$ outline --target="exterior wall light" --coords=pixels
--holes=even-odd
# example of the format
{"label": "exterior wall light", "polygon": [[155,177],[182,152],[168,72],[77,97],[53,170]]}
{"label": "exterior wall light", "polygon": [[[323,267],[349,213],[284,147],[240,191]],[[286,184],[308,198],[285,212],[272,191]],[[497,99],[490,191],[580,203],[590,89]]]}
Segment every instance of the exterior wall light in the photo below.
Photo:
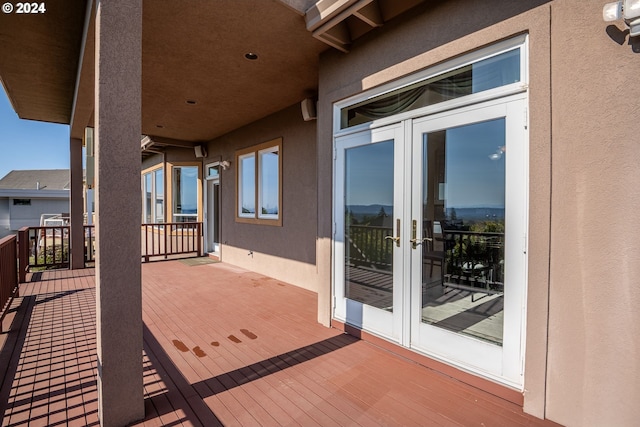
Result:
{"label": "exterior wall light", "polygon": [[603,11],[603,17],[604,21],[609,22],[624,19],[625,24],[629,27],[629,33],[630,37],[640,36],[640,0],[621,0],[619,1],[605,4]]}

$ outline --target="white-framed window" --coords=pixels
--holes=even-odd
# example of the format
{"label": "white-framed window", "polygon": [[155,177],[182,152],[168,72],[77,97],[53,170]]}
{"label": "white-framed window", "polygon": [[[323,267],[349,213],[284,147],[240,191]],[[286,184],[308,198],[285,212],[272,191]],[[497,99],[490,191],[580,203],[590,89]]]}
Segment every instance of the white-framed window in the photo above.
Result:
{"label": "white-framed window", "polygon": [[526,91],[528,82],[527,53],[526,35],[521,35],[469,53],[389,83],[376,87],[334,104],[334,132],[336,136],[353,132],[375,126],[384,125],[417,116],[427,115],[520,92]]}
{"label": "white-framed window", "polygon": [[237,188],[236,195],[237,201],[236,222],[257,223],[272,225],[282,225],[282,137],[261,144],[237,151],[236,155],[237,173]]}
{"label": "white-framed window", "polygon": [[165,221],[164,210],[164,169],[161,167],[143,171],[142,176],[142,183],[143,223],[162,223]]}

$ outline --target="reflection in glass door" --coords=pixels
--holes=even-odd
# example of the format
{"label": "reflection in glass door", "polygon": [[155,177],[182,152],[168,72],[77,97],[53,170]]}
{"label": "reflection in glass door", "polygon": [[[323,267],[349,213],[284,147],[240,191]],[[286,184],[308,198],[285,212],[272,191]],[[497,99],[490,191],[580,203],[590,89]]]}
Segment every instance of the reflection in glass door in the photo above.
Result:
{"label": "reflection in glass door", "polygon": [[345,153],[345,259],[345,297],[387,311],[393,311],[393,233],[393,156],[394,141],[383,141],[374,145],[370,144],[347,149]]}
{"label": "reflection in glass door", "polygon": [[505,137],[505,118],[491,120],[423,134],[422,149],[423,153],[422,214],[423,243],[421,247],[423,261],[422,298],[422,322],[502,346],[503,324],[505,201],[505,159],[507,148]]}

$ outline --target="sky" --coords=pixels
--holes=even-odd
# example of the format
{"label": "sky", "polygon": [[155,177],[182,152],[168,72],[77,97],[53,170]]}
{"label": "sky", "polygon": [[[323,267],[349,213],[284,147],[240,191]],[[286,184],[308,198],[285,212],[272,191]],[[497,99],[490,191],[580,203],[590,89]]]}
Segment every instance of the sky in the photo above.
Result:
{"label": "sky", "polygon": [[[506,151],[504,118],[471,124],[426,134],[423,144],[427,144],[432,136],[436,142],[443,139],[446,143],[444,165],[444,200],[446,208],[504,208],[505,198],[505,163]],[[393,205],[394,190],[393,173],[394,141],[384,141],[374,144],[368,144],[348,149],[346,153],[346,198],[345,202],[346,206],[365,205]]]}
{"label": "sky", "polygon": [[0,179],[13,170],[38,169],[69,169],[69,126],[19,119],[7,97],[4,88],[0,84]]}

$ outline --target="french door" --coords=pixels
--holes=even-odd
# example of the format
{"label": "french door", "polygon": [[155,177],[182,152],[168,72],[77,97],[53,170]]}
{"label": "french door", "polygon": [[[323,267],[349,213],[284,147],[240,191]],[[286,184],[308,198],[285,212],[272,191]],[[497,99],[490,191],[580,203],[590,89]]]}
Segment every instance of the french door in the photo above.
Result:
{"label": "french door", "polygon": [[445,362],[515,387],[522,386],[522,343],[526,279],[527,145],[524,96],[515,96],[438,114],[407,120],[379,129],[368,130],[336,138],[335,189],[335,223],[334,316],[338,319]]}
{"label": "french door", "polygon": [[403,280],[405,258],[402,250],[405,238],[402,223],[404,215],[404,194],[400,184],[404,176],[402,165],[405,154],[403,127],[399,124],[352,135],[338,139],[335,172],[338,179],[335,189],[336,208],[335,219],[336,262],[335,267],[335,313],[338,318],[350,324],[367,330],[399,343],[402,326],[404,306],[401,302],[404,295]]}

